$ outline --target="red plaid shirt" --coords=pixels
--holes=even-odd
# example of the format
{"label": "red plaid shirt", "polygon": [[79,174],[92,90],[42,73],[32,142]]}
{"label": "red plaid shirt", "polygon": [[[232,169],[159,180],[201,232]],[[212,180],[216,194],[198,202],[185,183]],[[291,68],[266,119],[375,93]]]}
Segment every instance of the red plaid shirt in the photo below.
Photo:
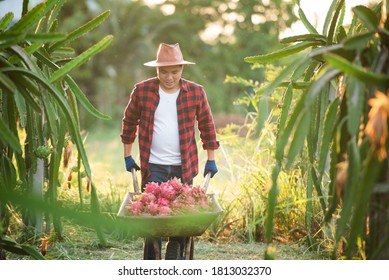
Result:
{"label": "red plaid shirt", "polygon": [[[216,139],[216,133],[211,111],[206,96],[204,88],[200,85],[181,79],[180,84],[180,92],[177,98],[177,112],[180,144],[182,171],[182,180],[184,183],[192,180],[198,173],[198,161],[197,148],[195,136],[195,123],[197,119],[203,150],[213,150],[218,149],[219,143]],[[141,161],[142,184],[145,184],[150,175],[149,161],[154,125],[154,114],[159,102],[159,82],[158,78],[152,78],[136,84],[131,94],[130,100],[125,110],[122,125],[121,139],[124,144],[129,144],[134,142],[137,135],[136,133],[138,127],[138,132],[139,150]]]}

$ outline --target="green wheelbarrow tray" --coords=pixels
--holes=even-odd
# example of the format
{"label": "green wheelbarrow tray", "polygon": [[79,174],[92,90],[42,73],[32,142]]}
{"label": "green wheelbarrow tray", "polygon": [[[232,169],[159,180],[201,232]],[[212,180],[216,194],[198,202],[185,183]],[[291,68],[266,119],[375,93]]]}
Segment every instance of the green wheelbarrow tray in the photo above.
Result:
{"label": "green wheelbarrow tray", "polygon": [[[208,212],[201,212],[189,214],[170,216],[132,216],[125,213],[127,209],[118,214],[119,217],[131,223],[130,233],[135,236],[144,237],[169,237],[180,236],[185,237],[202,235],[212,223],[222,212],[222,211],[215,198],[214,194],[207,194],[212,204],[212,211]],[[129,193],[130,198],[138,193]]]}
{"label": "green wheelbarrow tray", "polygon": [[[131,223],[130,232],[132,235],[142,237],[169,237],[180,236],[184,237],[197,236],[201,236],[217,217],[223,212],[214,194],[207,194],[208,198],[211,203],[211,211],[203,212],[198,212],[189,214],[165,216],[133,216],[127,214],[127,206],[134,195],[139,195],[139,194],[135,170],[132,171],[135,192],[128,192],[117,214],[119,219],[124,219],[130,223]],[[203,189],[206,191],[210,180],[210,173],[208,173],[206,177]]]}

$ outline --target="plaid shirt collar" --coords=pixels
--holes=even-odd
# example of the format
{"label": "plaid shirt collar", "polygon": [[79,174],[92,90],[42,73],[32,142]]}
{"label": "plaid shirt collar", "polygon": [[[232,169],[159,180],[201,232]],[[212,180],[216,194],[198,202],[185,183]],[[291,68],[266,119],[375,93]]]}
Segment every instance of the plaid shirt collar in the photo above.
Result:
{"label": "plaid shirt collar", "polygon": [[[151,91],[157,95],[159,95],[159,79],[156,77],[152,78],[149,80],[153,83],[152,84],[150,87],[150,91]],[[180,86],[180,92],[185,92],[185,93],[189,91],[189,85],[188,81],[182,78],[181,78],[179,82]]]}

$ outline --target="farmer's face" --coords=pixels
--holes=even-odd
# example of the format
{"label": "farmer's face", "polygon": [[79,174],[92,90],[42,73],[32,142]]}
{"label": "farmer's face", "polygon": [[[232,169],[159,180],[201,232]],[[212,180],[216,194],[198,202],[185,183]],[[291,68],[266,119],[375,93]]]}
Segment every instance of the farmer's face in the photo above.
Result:
{"label": "farmer's face", "polygon": [[183,67],[182,65],[177,65],[173,66],[157,67],[157,76],[160,82],[160,86],[164,91],[168,93],[172,93],[176,92],[179,88],[179,83],[182,75]]}

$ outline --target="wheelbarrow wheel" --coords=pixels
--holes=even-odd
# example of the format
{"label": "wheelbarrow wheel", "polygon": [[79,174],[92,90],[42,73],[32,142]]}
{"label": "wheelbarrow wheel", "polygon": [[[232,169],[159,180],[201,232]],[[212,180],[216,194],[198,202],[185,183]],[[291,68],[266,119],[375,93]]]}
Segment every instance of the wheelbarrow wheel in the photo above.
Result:
{"label": "wheelbarrow wheel", "polygon": [[174,241],[169,241],[166,246],[166,252],[165,259],[168,260],[178,260],[179,258],[180,247],[180,243],[177,241],[176,241],[172,240]]}

